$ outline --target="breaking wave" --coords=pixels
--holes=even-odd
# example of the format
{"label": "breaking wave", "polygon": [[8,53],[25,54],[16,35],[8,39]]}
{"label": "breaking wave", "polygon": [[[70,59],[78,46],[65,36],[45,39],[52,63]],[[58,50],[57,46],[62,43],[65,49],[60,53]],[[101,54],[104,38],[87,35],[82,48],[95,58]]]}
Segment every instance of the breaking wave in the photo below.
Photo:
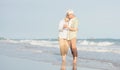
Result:
{"label": "breaking wave", "polygon": [[[116,53],[120,54],[120,50],[119,43],[120,41],[111,41],[107,40],[106,42],[106,40],[102,41],[98,41],[92,40],[93,41],[89,40],[78,40],[77,43],[78,50],[83,51],[98,52],[109,52]],[[0,40],[1,41],[3,41],[7,43],[23,44],[27,44],[34,45],[42,47],[49,47],[53,48],[51,47],[58,48],[59,48],[59,45],[57,40]]]}
{"label": "breaking wave", "polygon": [[116,44],[114,42],[110,42],[106,41],[102,42],[98,42],[83,40],[85,41],[80,41],[79,43],[80,45],[89,46],[110,46]]}

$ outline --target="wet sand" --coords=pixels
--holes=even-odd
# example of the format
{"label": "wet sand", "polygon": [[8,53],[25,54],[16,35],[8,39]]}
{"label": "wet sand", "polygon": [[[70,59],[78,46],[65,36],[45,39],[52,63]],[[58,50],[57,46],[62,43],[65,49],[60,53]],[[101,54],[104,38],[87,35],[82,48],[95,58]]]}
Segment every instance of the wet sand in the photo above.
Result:
{"label": "wet sand", "polygon": [[59,50],[59,48],[55,47],[38,46],[31,45],[26,43],[10,43],[5,41],[1,41],[0,44],[0,70],[120,70],[120,65],[119,63],[120,59],[120,55],[118,54],[107,52],[96,52],[82,51],[82,50],[77,52],[79,53],[78,58],[77,65],[73,65],[72,62],[72,56],[70,51],[68,52],[66,64],[62,64],[61,58]]}
{"label": "wet sand", "polygon": [[72,65],[72,64],[68,66],[68,64],[66,67],[66,64],[61,64],[63,63],[59,64],[54,64],[42,62],[34,61],[26,59],[14,57],[4,55],[0,55],[0,70],[42,70],[40,69],[45,70],[100,70],[98,69],[91,69],[93,68],[89,69],[91,68],[81,67],[79,65],[79,67],[75,65]]}

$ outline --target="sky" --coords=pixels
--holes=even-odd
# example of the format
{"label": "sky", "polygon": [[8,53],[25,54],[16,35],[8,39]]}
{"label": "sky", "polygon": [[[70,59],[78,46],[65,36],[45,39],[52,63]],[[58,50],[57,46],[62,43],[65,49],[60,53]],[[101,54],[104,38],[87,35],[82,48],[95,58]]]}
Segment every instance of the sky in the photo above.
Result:
{"label": "sky", "polygon": [[79,26],[78,37],[79,39],[84,38],[113,38],[120,39],[120,16],[120,0],[71,0],[73,1],[67,0],[0,0],[0,37],[10,38],[15,39],[40,39],[53,38],[57,39],[58,37],[58,25],[60,21],[64,18],[67,10],[70,9],[74,10],[76,17],[78,17],[79,21]]}

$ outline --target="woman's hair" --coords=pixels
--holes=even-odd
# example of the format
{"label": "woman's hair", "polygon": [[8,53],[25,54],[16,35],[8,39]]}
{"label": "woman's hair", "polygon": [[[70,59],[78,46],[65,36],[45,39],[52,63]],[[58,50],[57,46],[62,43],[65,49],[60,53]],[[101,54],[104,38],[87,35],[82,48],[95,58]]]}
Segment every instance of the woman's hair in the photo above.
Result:
{"label": "woman's hair", "polygon": [[68,13],[67,13],[64,20],[66,21],[64,22],[68,22],[70,20],[68,16]]}
{"label": "woman's hair", "polygon": [[70,17],[69,16],[68,12],[67,14],[66,12],[66,18]]}

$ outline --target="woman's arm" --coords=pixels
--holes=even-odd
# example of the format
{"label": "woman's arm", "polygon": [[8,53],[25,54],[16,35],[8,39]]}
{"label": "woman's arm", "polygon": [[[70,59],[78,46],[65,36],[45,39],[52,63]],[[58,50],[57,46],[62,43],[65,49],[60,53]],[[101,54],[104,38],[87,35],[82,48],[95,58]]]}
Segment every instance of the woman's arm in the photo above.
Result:
{"label": "woman's arm", "polygon": [[63,30],[63,22],[61,20],[59,24],[58,30],[61,31]]}

